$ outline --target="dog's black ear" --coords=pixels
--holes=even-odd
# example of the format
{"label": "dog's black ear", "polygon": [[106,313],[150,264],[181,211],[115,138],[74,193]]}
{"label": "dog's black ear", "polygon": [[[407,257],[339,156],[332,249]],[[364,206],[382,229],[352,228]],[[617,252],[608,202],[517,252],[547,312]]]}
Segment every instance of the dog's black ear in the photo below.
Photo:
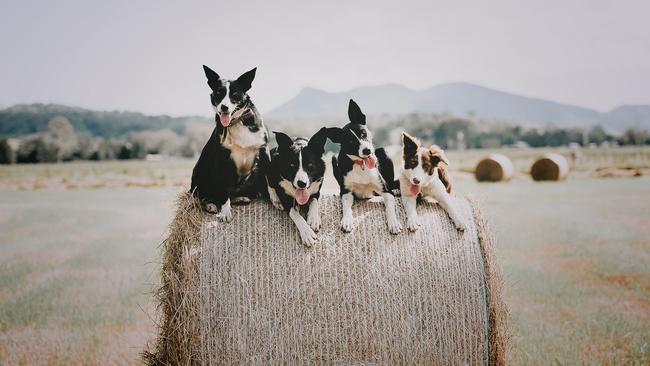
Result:
{"label": "dog's black ear", "polygon": [[344,133],[343,129],[342,129],[338,127],[333,127],[331,128],[327,128],[326,130],[326,134],[329,139],[333,142],[339,144],[343,142],[345,134]]}
{"label": "dog's black ear", "polygon": [[366,117],[362,112],[360,108],[356,102],[352,99],[350,99],[349,104],[348,110],[348,114],[350,121],[350,122],[358,124],[365,125],[366,123]]}
{"label": "dog's black ear", "polygon": [[419,147],[419,143],[411,136],[407,133],[406,132],[402,132],[403,147],[405,155],[414,155],[417,151]]}
{"label": "dog's black ear", "polygon": [[208,80],[208,84],[210,88],[214,90],[218,89],[221,85],[221,80],[219,75],[211,69],[205,65],[203,65],[203,68],[206,76]]}
{"label": "dog's black ear", "polygon": [[327,138],[327,133],[328,129],[326,127],[322,127],[319,131],[314,134],[309,140],[308,147],[314,151],[322,155],[324,152],[324,146],[326,142]]}
{"label": "dog's black ear", "polygon": [[291,146],[293,145],[293,140],[287,134],[277,131],[273,131],[275,135],[277,144],[280,149],[287,149]]}
{"label": "dog's black ear", "polygon": [[237,84],[244,92],[249,90],[251,88],[253,80],[254,80],[256,72],[256,68],[253,68],[253,69],[243,74],[235,81]]}

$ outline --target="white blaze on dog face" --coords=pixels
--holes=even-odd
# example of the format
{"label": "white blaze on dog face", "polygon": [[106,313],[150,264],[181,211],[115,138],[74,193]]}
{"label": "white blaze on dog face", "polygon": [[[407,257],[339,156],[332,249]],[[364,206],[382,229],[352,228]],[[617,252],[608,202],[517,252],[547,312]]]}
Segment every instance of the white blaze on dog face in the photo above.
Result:
{"label": "white blaze on dog face", "polygon": [[411,184],[423,184],[426,178],[426,174],[423,167],[422,158],[422,149],[420,146],[418,141],[406,133],[403,133],[403,173]]}
{"label": "white blaze on dog face", "polygon": [[303,150],[301,149],[298,155],[298,169],[294,178],[293,183],[294,187],[299,188],[304,188],[308,187],[310,182],[309,177],[303,166]]}
{"label": "white blaze on dog face", "polygon": [[230,88],[231,82],[226,80],[223,87],[225,95],[222,97],[220,102],[214,108],[217,113],[229,113],[233,111],[235,107],[230,97]]}

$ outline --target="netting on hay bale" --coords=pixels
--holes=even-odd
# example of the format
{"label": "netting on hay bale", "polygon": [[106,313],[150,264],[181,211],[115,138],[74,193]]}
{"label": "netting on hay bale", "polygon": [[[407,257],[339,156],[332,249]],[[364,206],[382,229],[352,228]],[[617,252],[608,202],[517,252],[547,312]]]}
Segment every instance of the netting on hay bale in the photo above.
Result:
{"label": "netting on hay bale", "polygon": [[[501,277],[493,255],[494,240],[475,202],[465,199],[456,199],[466,219],[473,222],[465,233],[458,233],[444,211],[435,205],[425,204],[418,207],[422,226],[416,233],[389,235],[384,220],[384,211],[381,202],[361,202],[354,205],[357,228],[351,234],[344,234],[339,230],[340,204],[338,197],[324,196],[321,200],[322,226],[319,243],[309,250],[301,244],[295,226],[286,214],[261,201],[234,208],[234,221],[228,224],[213,223],[208,215],[203,215],[192,196],[182,194],[177,215],[163,249],[162,285],[158,294],[161,310],[159,336],[143,356],[146,364],[442,364],[504,364],[507,344],[506,309],[501,298]],[[399,208],[400,219],[404,222],[404,212]]]}
{"label": "netting on hay bale", "polygon": [[548,153],[536,160],[531,167],[531,176],[536,181],[543,181],[545,180],[556,181],[565,179],[568,175],[569,171],[569,163],[565,157],[556,153]]}
{"label": "netting on hay bale", "polygon": [[511,179],[514,173],[514,168],[511,160],[507,156],[500,154],[491,154],[486,158],[482,159],[477,165],[475,169],[475,176],[478,181],[492,182],[507,181]]}

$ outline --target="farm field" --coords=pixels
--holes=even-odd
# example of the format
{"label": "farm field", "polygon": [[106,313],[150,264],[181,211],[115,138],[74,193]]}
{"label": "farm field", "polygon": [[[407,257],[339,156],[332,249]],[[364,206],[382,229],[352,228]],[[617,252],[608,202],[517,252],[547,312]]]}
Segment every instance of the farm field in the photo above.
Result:
{"label": "farm field", "polygon": [[[150,294],[157,281],[159,246],[173,211],[173,201],[189,178],[193,161],[119,162],[0,167],[0,364],[114,364],[137,363],[138,354],[155,331],[155,311]],[[536,183],[522,175],[510,183],[478,184],[465,171],[483,154],[473,151],[449,154],[457,169],[455,173],[457,193],[477,196],[498,238],[497,254],[503,269],[513,337],[510,357],[514,364],[650,364],[650,177],[618,178],[595,178],[589,174],[577,174],[560,183]],[[622,167],[646,168],[647,148],[620,157]],[[523,173],[526,159],[532,159],[539,151],[516,151],[515,166]]]}

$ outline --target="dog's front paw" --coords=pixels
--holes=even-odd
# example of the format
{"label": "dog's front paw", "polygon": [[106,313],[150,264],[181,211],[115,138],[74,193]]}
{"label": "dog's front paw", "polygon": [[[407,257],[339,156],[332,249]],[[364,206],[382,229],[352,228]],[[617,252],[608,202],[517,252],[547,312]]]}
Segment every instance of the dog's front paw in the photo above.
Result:
{"label": "dog's front paw", "polygon": [[299,230],[299,233],[302,241],[305,246],[310,247],[311,247],[316,243],[317,237],[316,233],[309,227],[305,227],[303,230]]}
{"label": "dog's front paw", "polygon": [[253,201],[250,198],[241,196],[242,197],[236,197],[231,200],[231,203],[234,205],[244,205],[249,204]]}
{"label": "dog's front paw", "polygon": [[464,221],[459,219],[454,219],[456,220],[453,220],[454,225],[456,228],[458,230],[462,232],[466,231],[467,230],[467,226],[465,222]]}
{"label": "dog's front paw", "polygon": [[419,220],[417,216],[413,217],[409,217],[407,220],[407,226],[408,230],[413,232],[418,230],[420,226]]}
{"label": "dog's front paw", "polygon": [[348,233],[352,231],[354,227],[354,220],[352,216],[344,216],[341,221],[341,227],[342,231]]}
{"label": "dog's front paw", "polygon": [[321,220],[319,212],[313,212],[311,209],[308,213],[307,218],[307,222],[312,229],[316,232],[320,231],[321,224]]}
{"label": "dog's front paw", "polygon": [[398,219],[397,218],[393,218],[388,220],[388,224],[389,232],[392,234],[397,234],[401,233],[402,229],[402,227]]}
{"label": "dog's front paw", "polygon": [[209,203],[205,205],[205,210],[209,213],[213,213],[213,214],[218,212],[218,206],[212,203]]}
{"label": "dog's front paw", "polygon": [[269,197],[271,202],[273,206],[274,207],[279,210],[284,210],[282,203],[279,198],[275,189],[268,187]]}
{"label": "dog's front paw", "polygon": [[233,218],[233,214],[231,209],[229,208],[227,209],[222,209],[222,211],[216,215],[217,219],[223,222],[231,222]]}
{"label": "dog's front paw", "polygon": [[281,201],[279,199],[273,200],[275,199],[271,199],[271,204],[272,202],[273,207],[279,210],[284,210],[284,208]]}

